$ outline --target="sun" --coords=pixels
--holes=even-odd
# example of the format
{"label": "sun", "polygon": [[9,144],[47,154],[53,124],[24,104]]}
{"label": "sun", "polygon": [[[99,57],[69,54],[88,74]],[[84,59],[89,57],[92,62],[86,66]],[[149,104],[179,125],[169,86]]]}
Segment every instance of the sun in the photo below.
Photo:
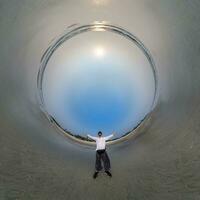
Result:
{"label": "sun", "polygon": [[101,58],[105,55],[105,49],[103,47],[99,46],[94,48],[94,53],[96,57]]}

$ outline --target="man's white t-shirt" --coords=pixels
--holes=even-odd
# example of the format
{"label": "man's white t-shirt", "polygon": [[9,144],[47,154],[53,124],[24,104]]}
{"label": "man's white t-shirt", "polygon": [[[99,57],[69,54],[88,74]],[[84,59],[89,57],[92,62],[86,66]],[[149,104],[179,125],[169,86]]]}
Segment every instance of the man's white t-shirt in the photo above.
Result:
{"label": "man's white t-shirt", "polygon": [[94,137],[90,135],[88,135],[88,137],[96,141],[96,150],[104,150],[106,147],[106,141],[110,139],[112,136],[113,138],[113,134],[110,135],[105,137],[100,136],[102,137]]}

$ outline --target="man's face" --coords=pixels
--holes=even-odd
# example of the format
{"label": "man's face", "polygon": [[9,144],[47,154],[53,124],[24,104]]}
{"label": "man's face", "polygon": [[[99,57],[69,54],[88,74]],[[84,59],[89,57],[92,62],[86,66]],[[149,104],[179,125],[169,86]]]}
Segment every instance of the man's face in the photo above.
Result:
{"label": "man's face", "polygon": [[98,136],[101,137],[102,135],[102,133],[98,133]]}

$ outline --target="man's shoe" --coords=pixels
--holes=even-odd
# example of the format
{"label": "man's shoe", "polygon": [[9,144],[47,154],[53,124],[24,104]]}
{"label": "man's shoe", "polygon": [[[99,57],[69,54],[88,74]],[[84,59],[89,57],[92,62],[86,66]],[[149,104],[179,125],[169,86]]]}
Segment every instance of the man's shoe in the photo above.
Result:
{"label": "man's shoe", "polygon": [[93,178],[96,179],[98,175],[98,172],[96,172],[93,174]]}
{"label": "man's shoe", "polygon": [[105,171],[105,172],[108,176],[112,177],[112,175],[109,171]]}

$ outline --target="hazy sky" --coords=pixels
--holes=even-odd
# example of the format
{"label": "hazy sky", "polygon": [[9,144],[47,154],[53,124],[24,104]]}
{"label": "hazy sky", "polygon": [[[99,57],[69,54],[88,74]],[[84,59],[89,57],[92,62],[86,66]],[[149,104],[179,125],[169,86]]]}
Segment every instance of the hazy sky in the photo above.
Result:
{"label": "hazy sky", "polygon": [[124,134],[136,126],[144,117],[148,112],[152,103],[155,89],[153,73],[148,61],[139,48],[128,40],[119,35],[109,32],[87,32],[70,39],[57,49],[50,60],[45,71],[43,82],[43,90],[45,105],[47,110],[63,128],[68,130],[75,134],[83,135],[90,134],[96,134],[100,129],[106,135],[115,132],[117,137]]}

